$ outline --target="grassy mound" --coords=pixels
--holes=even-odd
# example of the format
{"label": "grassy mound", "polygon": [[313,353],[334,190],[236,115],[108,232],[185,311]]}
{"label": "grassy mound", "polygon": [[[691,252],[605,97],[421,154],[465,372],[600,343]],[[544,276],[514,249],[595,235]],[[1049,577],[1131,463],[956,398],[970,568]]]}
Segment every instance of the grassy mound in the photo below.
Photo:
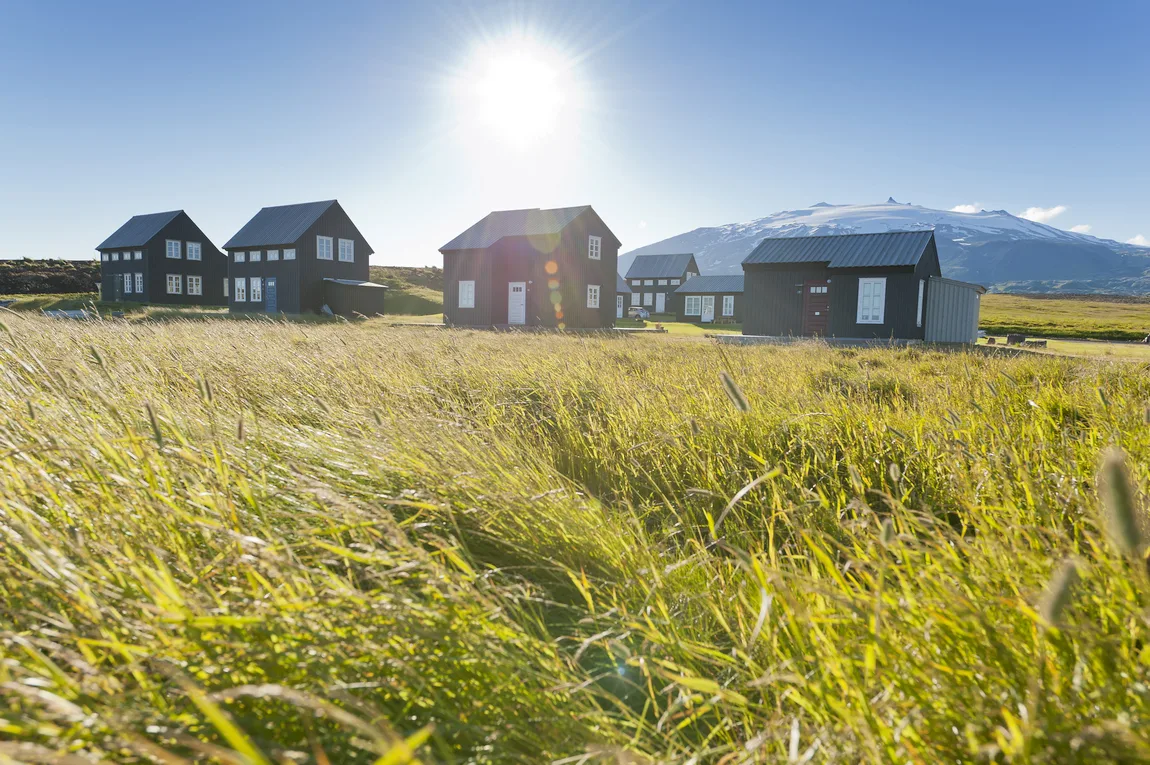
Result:
{"label": "grassy mound", "polygon": [[[0,636],[1,752],[124,760],[208,756],[235,762],[584,761],[1137,761],[1146,757],[1150,667],[1145,566],[1106,542],[1094,480],[1101,451],[1112,442],[1127,450],[1136,481],[1144,480],[1150,437],[1143,423],[1150,379],[1139,366],[1033,356],[1011,358],[905,349],[837,350],[818,345],[734,348],[660,337],[530,335],[390,329],[382,322],[310,325],[240,322],[56,322],[8,315],[0,332]],[[1060,569],[1075,559],[1078,582]]]}

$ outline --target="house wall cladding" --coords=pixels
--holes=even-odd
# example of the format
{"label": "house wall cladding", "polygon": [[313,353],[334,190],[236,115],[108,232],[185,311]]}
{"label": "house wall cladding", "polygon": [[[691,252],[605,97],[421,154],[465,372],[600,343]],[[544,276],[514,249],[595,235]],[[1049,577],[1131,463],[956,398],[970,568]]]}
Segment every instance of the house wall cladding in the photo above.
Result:
{"label": "house wall cladding", "polygon": [[925,310],[926,314],[925,340],[929,342],[952,343],[973,343],[977,341],[981,293],[981,289],[975,285],[957,282],[937,277],[928,279],[927,290],[930,299]]}
{"label": "house wall cladding", "polygon": [[[128,299],[163,305],[191,305],[220,306],[228,304],[223,292],[223,283],[227,273],[227,260],[223,253],[214,246],[202,231],[185,213],[181,213],[166,225],[143,246],[124,248],[109,248],[101,251],[101,295],[104,300]],[[133,291],[130,295],[122,295],[122,282],[118,286],[115,280],[122,279],[124,273],[144,274],[145,292],[142,296]],[[103,253],[143,252],[142,260],[103,261]],[[201,276],[203,295],[188,295],[187,280],[188,275]],[[179,274],[181,278],[181,294],[171,295],[167,293],[167,274]],[[166,245],[167,240],[181,241],[181,259],[167,258]],[[187,245],[188,241],[201,243],[201,261],[187,260]]]}
{"label": "house wall cladding", "polygon": [[[701,292],[688,292],[675,295],[677,303],[677,321],[684,322],[698,322],[702,319],[700,315],[686,316],[686,297],[691,296],[713,296],[715,300],[715,322],[719,323],[732,321],[736,323],[742,323],[744,316],[744,297],[743,293]],[[724,316],[722,312],[723,297],[732,295],[734,299],[734,316]]]}
{"label": "house wall cladding", "polygon": [[803,283],[807,280],[827,278],[827,269],[822,264],[811,264],[800,268],[791,263],[785,266],[747,264],[744,268],[744,292],[743,335],[796,336],[802,334]]}
{"label": "house wall cladding", "polygon": [[348,284],[333,280],[325,280],[323,285],[326,305],[328,305],[334,314],[350,318],[360,315],[370,317],[384,314],[386,289],[378,285]]}

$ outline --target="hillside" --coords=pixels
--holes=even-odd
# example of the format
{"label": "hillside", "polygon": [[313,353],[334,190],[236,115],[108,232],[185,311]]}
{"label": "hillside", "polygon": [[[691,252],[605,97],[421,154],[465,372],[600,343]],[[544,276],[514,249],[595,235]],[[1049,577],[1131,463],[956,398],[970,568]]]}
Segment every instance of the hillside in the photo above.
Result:
{"label": "hillside", "polygon": [[1136,293],[1150,291],[1150,249],[1075,233],[1016,217],[1003,210],[960,213],[898,203],[891,198],[886,203],[867,205],[834,205],[820,203],[807,208],[777,213],[750,222],[698,229],[631,251],[620,257],[620,273],[624,273],[635,255],[692,251],[704,273],[739,273],[741,260],[765,237],[934,229],[944,276],[984,284],[996,290],[1081,293],[1098,292]]}
{"label": "hillside", "polygon": [[0,295],[23,294],[95,293],[99,283],[100,268],[97,261],[19,259],[15,260],[0,260]]}

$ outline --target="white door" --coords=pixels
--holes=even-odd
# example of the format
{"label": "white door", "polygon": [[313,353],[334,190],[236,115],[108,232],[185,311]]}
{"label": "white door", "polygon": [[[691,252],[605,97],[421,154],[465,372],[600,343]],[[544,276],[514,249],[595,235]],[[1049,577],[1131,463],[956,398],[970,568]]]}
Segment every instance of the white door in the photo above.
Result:
{"label": "white door", "polygon": [[655,309],[656,313],[665,313],[665,303],[666,293],[656,293],[656,298]]}
{"label": "white door", "polygon": [[624,298],[622,295],[617,295],[616,318],[622,318],[624,310]]}
{"label": "white door", "polygon": [[508,303],[508,324],[525,324],[526,312],[526,282],[509,282]]}
{"label": "white door", "polygon": [[715,297],[712,295],[702,297],[701,320],[702,323],[711,323],[714,321],[715,311]]}

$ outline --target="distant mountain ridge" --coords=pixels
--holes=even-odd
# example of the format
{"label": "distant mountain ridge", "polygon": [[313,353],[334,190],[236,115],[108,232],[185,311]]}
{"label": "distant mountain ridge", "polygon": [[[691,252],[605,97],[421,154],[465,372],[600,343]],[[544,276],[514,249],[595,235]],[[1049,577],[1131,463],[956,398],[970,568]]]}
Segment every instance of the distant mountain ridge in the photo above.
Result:
{"label": "distant mountain ridge", "polygon": [[802,209],[781,212],[748,222],[701,228],[620,255],[620,272],[624,274],[636,255],[693,251],[703,274],[741,274],[741,261],[763,238],[934,229],[944,276],[980,283],[1001,291],[1109,292],[1127,294],[1150,292],[1150,249],[1068,231],[1018,217],[1002,210],[961,213],[897,203],[892,197],[882,204],[837,205],[821,202]]}

